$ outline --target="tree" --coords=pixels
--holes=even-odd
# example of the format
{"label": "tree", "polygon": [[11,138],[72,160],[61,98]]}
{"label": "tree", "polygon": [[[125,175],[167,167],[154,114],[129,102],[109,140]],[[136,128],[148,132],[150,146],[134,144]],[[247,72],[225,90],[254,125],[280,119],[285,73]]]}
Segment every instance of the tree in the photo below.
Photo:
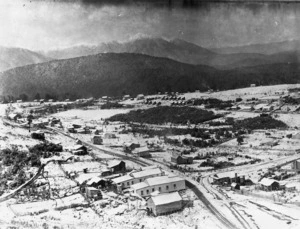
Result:
{"label": "tree", "polygon": [[241,145],[243,141],[243,138],[240,134],[237,138],[238,145]]}
{"label": "tree", "polygon": [[38,92],[34,97],[35,100],[40,100],[41,98],[40,94]]}
{"label": "tree", "polygon": [[28,101],[28,95],[24,93],[19,95],[19,99],[23,101]]}

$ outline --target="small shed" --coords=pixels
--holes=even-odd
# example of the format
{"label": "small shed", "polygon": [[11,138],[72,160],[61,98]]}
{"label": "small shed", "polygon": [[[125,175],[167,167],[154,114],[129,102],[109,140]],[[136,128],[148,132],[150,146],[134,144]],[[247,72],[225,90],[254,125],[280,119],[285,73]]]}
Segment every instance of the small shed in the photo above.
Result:
{"label": "small shed", "polygon": [[73,147],[72,153],[75,155],[85,155],[89,152],[87,152],[87,147],[83,145],[78,145],[80,144],[76,145]]}
{"label": "small shed", "polygon": [[183,207],[183,202],[182,198],[177,191],[172,193],[168,193],[160,194],[155,196],[151,196],[147,201],[147,206],[151,213],[152,212],[155,216],[172,213],[181,210]]}
{"label": "small shed", "polygon": [[234,182],[231,184],[231,190],[239,190],[240,189],[240,185]]}
{"label": "small shed", "polygon": [[175,155],[171,157],[171,162],[178,164],[192,164],[193,162],[193,157],[179,155],[175,156]]}
{"label": "small shed", "polygon": [[92,143],[96,145],[100,145],[103,144],[103,140],[101,136],[100,135],[96,135],[92,137]]}
{"label": "small shed", "polygon": [[100,190],[96,188],[92,187],[86,187],[86,196],[89,198],[98,199],[102,199],[102,195]]}
{"label": "small shed", "polygon": [[109,162],[107,167],[111,170],[112,173],[123,172],[127,171],[126,170],[126,165],[124,161],[114,160],[113,160]]}
{"label": "small shed", "polygon": [[132,152],[133,154],[139,157],[143,157],[148,158],[146,157],[151,157],[151,155],[148,147],[146,146],[138,148],[137,148],[133,151]]}

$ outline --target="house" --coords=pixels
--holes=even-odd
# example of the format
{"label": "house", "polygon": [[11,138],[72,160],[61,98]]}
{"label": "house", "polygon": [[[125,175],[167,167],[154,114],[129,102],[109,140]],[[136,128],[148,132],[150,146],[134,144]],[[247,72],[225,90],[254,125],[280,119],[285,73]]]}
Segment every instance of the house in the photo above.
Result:
{"label": "house", "polygon": [[137,100],[141,100],[145,98],[146,97],[142,94],[138,94],[136,98]]}
{"label": "house", "polygon": [[133,154],[139,157],[151,157],[151,155],[148,147],[146,146],[142,146],[144,147],[137,148],[131,152],[133,153]]}
{"label": "house", "polygon": [[75,155],[84,155],[88,154],[87,149],[87,147],[83,145],[78,144],[74,146],[72,150],[72,153]]}
{"label": "house", "polygon": [[98,199],[102,199],[102,195],[100,190],[96,188],[92,187],[86,187],[86,195],[88,198],[92,198],[98,200]]}
{"label": "house", "polygon": [[101,145],[103,142],[103,140],[101,136],[100,135],[96,135],[92,137],[92,143],[96,145]]}
{"label": "house", "polygon": [[296,191],[296,185],[293,183],[287,183],[285,186],[285,190],[288,191],[292,192],[295,191]]}
{"label": "house", "polygon": [[130,95],[124,95],[123,98],[125,100],[130,99]]}
{"label": "house", "polygon": [[72,124],[72,125],[74,129],[77,129],[82,127],[82,125],[75,123]]}
{"label": "house", "polygon": [[161,169],[157,168],[152,168],[154,169],[149,169],[133,172],[124,176],[119,177],[112,180],[116,185],[120,185],[123,188],[128,188],[135,184],[145,181],[148,178],[156,177],[165,175],[164,174],[164,173]]}
{"label": "house", "polygon": [[108,176],[112,174],[111,170],[107,168],[103,169],[101,172],[101,176]]}
{"label": "house", "polygon": [[132,185],[131,186],[131,190],[134,194],[139,195],[142,197],[150,196],[150,194],[156,191],[160,193],[168,193],[182,190],[186,189],[185,181],[186,180],[182,178],[177,176],[161,176],[157,177],[149,178],[143,182]]}
{"label": "house", "polygon": [[192,164],[193,162],[193,157],[189,156],[174,154],[171,157],[171,162],[178,164]]}
{"label": "house", "polygon": [[267,191],[271,191],[278,190],[279,188],[279,182],[275,180],[267,178],[263,178],[260,182],[259,180],[259,185],[262,190]]}
{"label": "house", "polygon": [[240,189],[240,185],[234,182],[232,183],[231,184],[231,190],[237,190],[235,189],[239,190]]}
{"label": "house", "polygon": [[39,130],[31,133],[31,137],[34,139],[41,140],[45,140],[45,133]]}
{"label": "house", "polygon": [[156,216],[170,213],[178,211],[182,209],[183,207],[183,202],[182,198],[177,191],[172,193],[168,193],[160,194],[155,196],[151,196],[147,201],[147,206],[150,211],[151,212]]}
{"label": "house", "polygon": [[132,142],[128,142],[129,143],[125,143],[123,146],[123,151],[126,152],[130,152],[130,153],[135,149],[141,146],[140,145],[139,143]]}
{"label": "house", "polygon": [[256,87],[256,84],[250,84],[250,87]]}
{"label": "house", "polygon": [[8,118],[11,120],[17,121],[17,119],[22,118],[21,114],[13,113],[12,113],[8,115]]}
{"label": "house", "polygon": [[104,178],[102,178],[97,176],[92,178],[86,183],[87,186],[97,188],[103,188],[108,186],[108,179]]}
{"label": "house", "polygon": [[103,133],[102,135],[103,139],[112,139],[117,138],[115,134],[113,133],[105,132],[107,133]]}
{"label": "house", "polygon": [[124,161],[114,160],[113,160],[109,162],[107,167],[109,168],[112,173],[125,172],[126,170],[126,165]]}
{"label": "house", "polygon": [[237,182],[239,182],[239,178],[236,173],[232,172],[226,172],[222,173],[216,174],[213,176],[214,183],[217,184],[221,185],[230,184],[233,182],[239,183]]}

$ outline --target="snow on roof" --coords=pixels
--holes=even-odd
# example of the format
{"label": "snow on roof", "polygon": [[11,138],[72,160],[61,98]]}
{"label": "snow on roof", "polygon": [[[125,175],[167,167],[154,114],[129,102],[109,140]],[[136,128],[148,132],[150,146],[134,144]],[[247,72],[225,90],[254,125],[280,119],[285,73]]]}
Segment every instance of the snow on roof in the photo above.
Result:
{"label": "snow on roof", "polygon": [[264,178],[258,183],[265,186],[269,186],[273,184],[275,182],[279,183],[277,182],[279,181],[273,180],[275,179]]}
{"label": "snow on roof", "polygon": [[125,176],[118,177],[114,179],[112,179],[113,182],[117,184],[129,181],[133,179],[134,178],[129,175],[125,175]]}
{"label": "snow on roof", "polygon": [[116,166],[120,164],[122,161],[117,160],[113,160],[109,162],[108,163],[108,168],[111,168]]}
{"label": "snow on roof", "polygon": [[141,147],[137,148],[132,152],[135,153],[148,152],[149,150],[150,149],[146,146]]}
{"label": "snow on roof", "polygon": [[131,174],[134,178],[138,178],[145,177],[153,175],[157,175],[162,173],[161,169],[157,168],[152,168],[154,169],[148,169],[137,172],[135,172]]}
{"label": "snow on roof", "polygon": [[78,150],[84,148],[82,147],[86,147],[85,146],[78,144],[74,146],[73,149],[74,150]]}
{"label": "snow on roof", "polygon": [[85,187],[89,190],[92,191],[93,190],[97,191],[99,190],[93,187]]}
{"label": "snow on roof", "polygon": [[152,166],[141,167],[142,170],[145,170],[157,168],[159,167],[156,165],[150,165]]}
{"label": "snow on roof", "polygon": [[173,192],[171,193],[166,193],[155,196],[152,196],[151,198],[156,206],[161,205],[163,205],[175,202],[182,201],[182,197],[180,196],[178,192]]}
{"label": "snow on roof", "polygon": [[135,190],[143,189],[144,188],[148,187],[148,184],[145,182],[142,182],[138,183],[131,185],[131,188]]}
{"label": "snow on roof", "polygon": [[182,178],[177,176],[170,177],[168,176],[161,176],[159,177],[155,177],[146,179],[145,183],[146,183],[150,186],[152,186],[164,184],[176,182],[180,181],[184,181],[185,179]]}
{"label": "snow on roof", "polygon": [[235,172],[229,171],[231,172],[227,172],[216,174],[215,176],[218,178],[227,178],[225,177],[234,178],[235,176]]}
{"label": "snow on roof", "polygon": [[97,183],[101,181],[103,179],[99,177],[92,177],[94,178],[90,178],[92,179],[88,181],[87,184],[88,185],[92,185],[93,183]]}

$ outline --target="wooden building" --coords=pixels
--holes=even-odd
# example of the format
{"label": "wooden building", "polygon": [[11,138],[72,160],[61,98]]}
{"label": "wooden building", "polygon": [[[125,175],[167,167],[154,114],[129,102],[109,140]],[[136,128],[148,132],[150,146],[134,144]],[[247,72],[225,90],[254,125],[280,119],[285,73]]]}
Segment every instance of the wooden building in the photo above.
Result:
{"label": "wooden building", "polygon": [[170,213],[178,211],[182,209],[183,207],[183,202],[182,198],[177,191],[172,193],[168,193],[160,194],[155,196],[151,196],[147,201],[147,206],[150,211],[151,212],[156,216]]}
{"label": "wooden building", "polygon": [[107,166],[109,170],[113,173],[125,172],[126,170],[126,165],[124,161],[114,160],[108,162],[108,166]]}
{"label": "wooden building", "polygon": [[182,178],[177,176],[171,176],[173,177],[167,176],[161,176],[159,177],[155,177],[146,179],[144,182],[136,183],[138,184],[131,185],[131,188],[133,193],[141,196],[142,197],[150,196],[150,194],[156,191],[160,193],[168,193],[182,190],[186,189],[185,181],[186,180]]}
{"label": "wooden building", "polygon": [[119,177],[112,180],[116,185],[120,185],[123,189],[126,188],[128,188],[135,184],[145,181],[148,178],[156,177],[165,175],[164,174],[164,172],[159,168],[155,168],[151,169],[147,169],[135,172],[133,172],[124,176]]}
{"label": "wooden building", "polygon": [[103,140],[101,136],[99,135],[94,135],[92,138],[92,143],[96,145],[102,145],[103,144]]}
{"label": "wooden building", "polygon": [[278,190],[279,188],[279,182],[275,180],[267,178],[263,178],[259,183],[260,188],[265,191],[271,191]]}
{"label": "wooden building", "polygon": [[171,162],[178,164],[192,164],[193,162],[193,157],[189,156],[181,155],[172,155],[171,158]]}

